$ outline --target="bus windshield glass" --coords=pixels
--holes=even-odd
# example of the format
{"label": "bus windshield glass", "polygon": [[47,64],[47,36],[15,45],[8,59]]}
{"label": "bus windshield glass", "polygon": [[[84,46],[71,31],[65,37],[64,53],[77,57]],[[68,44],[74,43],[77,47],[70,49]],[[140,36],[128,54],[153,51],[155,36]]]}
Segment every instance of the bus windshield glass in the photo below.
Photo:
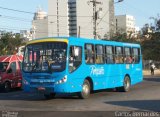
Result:
{"label": "bus windshield glass", "polygon": [[67,43],[63,42],[42,42],[44,43],[39,43],[27,45],[25,49],[24,59],[23,64],[23,71],[26,72],[62,72],[66,67],[66,58],[67,52],[66,54],[67,47]]}

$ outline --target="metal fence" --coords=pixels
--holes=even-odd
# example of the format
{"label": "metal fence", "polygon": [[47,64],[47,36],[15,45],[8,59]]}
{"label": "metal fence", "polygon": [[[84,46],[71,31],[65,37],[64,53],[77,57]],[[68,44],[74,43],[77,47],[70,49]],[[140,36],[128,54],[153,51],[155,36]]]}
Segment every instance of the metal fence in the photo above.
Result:
{"label": "metal fence", "polygon": [[157,69],[160,69],[160,61],[147,60],[143,60],[143,69],[145,70],[149,70],[152,63],[154,63]]}

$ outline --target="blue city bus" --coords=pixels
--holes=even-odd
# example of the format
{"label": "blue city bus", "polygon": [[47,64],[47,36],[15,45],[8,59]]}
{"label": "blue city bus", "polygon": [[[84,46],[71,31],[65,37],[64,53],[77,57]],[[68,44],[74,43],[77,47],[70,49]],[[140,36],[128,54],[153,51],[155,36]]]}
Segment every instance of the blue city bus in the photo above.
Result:
{"label": "blue city bus", "polygon": [[72,93],[76,94],[83,99],[88,98],[91,92],[92,91],[110,88],[115,88],[119,91],[123,91],[125,92],[129,91],[130,87],[131,86],[140,82],[143,80],[142,69],[142,61],[141,48],[139,44],[126,43],[111,41],[99,40],[89,39],[70,37],[49,37],[47,38],[33,40],[27,43],[24,52],[23,69],[23,88],[25,92],[29,92],[42,93],[47,98],[51,98],[58,94],[64,93],[62,94]]}

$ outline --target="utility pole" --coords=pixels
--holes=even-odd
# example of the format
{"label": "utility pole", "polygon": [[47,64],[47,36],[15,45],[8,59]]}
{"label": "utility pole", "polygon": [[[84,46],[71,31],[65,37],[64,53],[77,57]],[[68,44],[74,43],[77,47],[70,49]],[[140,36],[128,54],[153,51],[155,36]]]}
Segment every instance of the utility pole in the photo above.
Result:
{"label": "utility pole", "polygon": [[97,37],[97,18],[98,20],[97,11],[97,4],[101,4],[102,3],[95,0],[93,0],[89,2],[93,3],[93,31],[94,39],[98,38]]}
{"label": "utility pole", "polygon": [[57,0],[57,35],[59,38],[59,1]]}

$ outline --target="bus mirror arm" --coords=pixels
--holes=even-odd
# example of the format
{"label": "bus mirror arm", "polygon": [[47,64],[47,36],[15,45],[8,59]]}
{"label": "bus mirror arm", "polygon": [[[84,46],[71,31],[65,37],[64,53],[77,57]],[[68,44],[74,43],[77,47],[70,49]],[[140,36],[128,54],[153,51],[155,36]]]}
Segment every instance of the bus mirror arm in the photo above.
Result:
{"label": "bus mirror arm", "polygon": [[53,72],[53,70],[51,66],[49,66],[48,71],[48,73],[52,74]]}

